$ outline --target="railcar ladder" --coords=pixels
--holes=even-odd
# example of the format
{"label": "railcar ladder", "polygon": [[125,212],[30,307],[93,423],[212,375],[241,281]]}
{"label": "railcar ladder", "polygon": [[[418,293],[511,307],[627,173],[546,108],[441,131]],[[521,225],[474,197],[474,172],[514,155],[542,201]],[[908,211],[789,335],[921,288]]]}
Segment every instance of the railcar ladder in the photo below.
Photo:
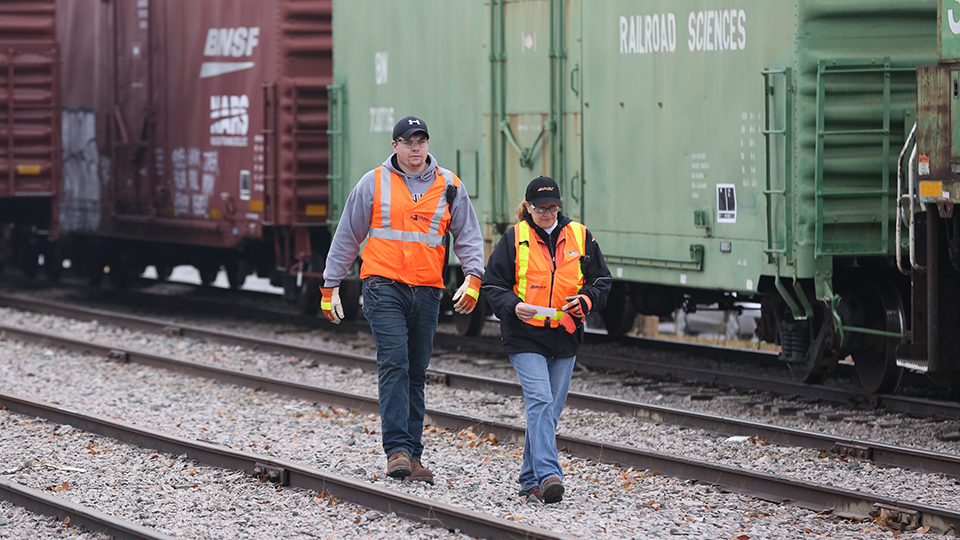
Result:
{"label": "railcar ladder", "polygon": [[[815,258],[836,255],[845,256],[888,255],[890,250],[891,222],[895,217],[891,210],[895,200],[891,185],[891,78],[898,73],[912,73],[915,68],[896,68],[891,66],[891,59],[887,57],[880,60],[819,60],[817,77],[817,130],[815,176]],[[859,167],[875,165],[874,159],[878,159],[880,167],[879,181],[865,181]],[[863,93],[863,89],[882,89],[882,99]],[[870,78],[874,75],[882,76],[880,83]],[[874,123],[878,114],[881,118],[879,127]],[[834,129],[827,129],[827,123],[838,126]],[[828,104],[828,90],[832,97]]]}
{"label": "railcar ladder", "polygon": [[[762,133],[765,137],[766,162],[765,188],[763,192],[766,197],[767,246],[765,250],[769,263],[774,263],[782,256],[788,264],[793,258],[793,222],[792,218],[793,196],[791,188],[793,169],[793,146],[792,142],[794,98],[793,76],[791,67],[774,70],[763,70],[765,93],[764,129]],[[781,188],[773,189],[774,168],[777,162],[775,154],[776,143],[773,136],[783,137],[784,165],[784,174]],[[776,120],[779,110],[776,106],[776,77],[783,77],[782,93],[784,97],[783,116],[783,126],[776,129]],[[780,233],[775,222],[774,196],[783,196],[784,218],[783,238],[780,242]],[[771,108],[771,100],[775,102]]]}

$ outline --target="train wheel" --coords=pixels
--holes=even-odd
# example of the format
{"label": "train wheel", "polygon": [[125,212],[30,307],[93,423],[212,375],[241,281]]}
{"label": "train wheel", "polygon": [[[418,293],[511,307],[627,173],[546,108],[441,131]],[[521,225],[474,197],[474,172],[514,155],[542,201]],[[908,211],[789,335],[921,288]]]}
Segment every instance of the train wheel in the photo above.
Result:
{"label": "train wheel", "polygon": [[51,243],[44,258],[44,273],[50,281],[59,281],[62,276],[63,270],[63,259],[59,244]]}
{"label": "train wheel", "polygon": [[235,290],[239,290],[243,285],[250,272],[249,269],[249,264],[245,261],[232,261],[224,265],[230,289]]}
{"label": "train wheel", "polygon": [[[816,314],[812,321],[796,321],[779,323],[778,329],[782,351],[781,356],[788,356],[788,369],[793,380],[808,384],[821,384],[837,364],[835,340],[835,331],[831,315],[821,305],[814,308]],[[811,325],[816,331],[811,333]]]}
{"label": "train wheel", "polygon": [[615,283],[608,296],[607,304],[600,312],[606,330],[611,337],[620,337],[624,335],[632,329],[636,318],[637,312],[623,286]]}
{"label": "train wheel", "polygon": [[481,294],[473,311],[469,314],[460,314],[454,311],[452,316],[458,335],[475,337],[481,335],[486,320],[487,312],[487,307],[486,302]]}
{"label": "train wheel", "polygon": [[304,278],[299,293],[296,306],[299,314],[314,316],[320,312],[320,303],[322,295],[319,288],[322,284],[322,280],[310,278]]}
{"label": "train wheel", "polygon": [[203,264],[198,267],[201,283],[201,285],[207,287],[211,285],[216,279],[220,269],[219,265],[209,264]]}
{"label": "train wheel", "polygon": [[39,269],[39,251],[35,244],[27,243],[23,247],[20,264],[21,271],[25,277],[33,278],[37,276]]}
{"label": "train wheel", "polygon": [[[863,334],[859,337],[861,344],[852,354],[858,376],[864,389],[872,393],[888,393],[896,391],[902,379],[904,369],[896,365],[896,346],[901,343],[901,338]],[[901,297],[892,281],[888,280],[868,283],[861,291],[860,298],[864,306],[864,326],[873,329],[902,334],[905,327],[905,317]]]}
{"label": "train wheel", "polygon": [[157,275],[157,280],[162,282],[163,281],[167,281],[172,274],[174,266],[168,264],[166,265],[156,265],[155,267]]}

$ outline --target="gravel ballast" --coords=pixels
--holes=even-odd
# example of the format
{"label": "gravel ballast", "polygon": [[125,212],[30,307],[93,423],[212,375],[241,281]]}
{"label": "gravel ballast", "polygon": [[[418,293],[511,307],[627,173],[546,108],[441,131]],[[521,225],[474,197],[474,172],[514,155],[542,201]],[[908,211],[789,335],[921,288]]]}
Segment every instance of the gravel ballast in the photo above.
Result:
{"label": "gravel ballast", "polygon": [[[300,460],[305,464],[491,514],[574,535],[619,538],[652,537],[682,534],[707,538],[749,536],[753,538],[803,535],[804,529],[841,538],[888,537],[893,533],[875,524],[841,520],[782,505],[774,505],[657,475],[652,471],[634,471],[564,456],[567,493],[563,503],[549,506],[526,504],[515,495],[520,448],[469,433],[427,429],[425,461],[439,477],[437,486],[403,484],[383,477],[378,418],[138,366],[113,364],[96,358],[6,341],[0,342],[0,373],[4,390],[219,444]],[[561,432],[687,456],[823,483],[956,508],[960,491],[953,479],[873,466],[870,462],[844,461],[807,450],[766,445],[759,441],[736,443],[709,434],[600,413],[568,410],[561,419]],[[177,338],[126,331],[91,323],[0,309],[0,320],[7,324],[197,361],[375,396],[375,375],[357,370],[307,364],[301,360]],[[522,399],[428,386],[428,406],[523,425]],[[358,351],[357,347],[313,336],[314,343],[329,349]],[[607,380],[578,380],[576,385],[615,389]],[[433,364],[470,365],[470,361],[448,357]],[[617,392],[638,392],[637,387],[619,386]]]}

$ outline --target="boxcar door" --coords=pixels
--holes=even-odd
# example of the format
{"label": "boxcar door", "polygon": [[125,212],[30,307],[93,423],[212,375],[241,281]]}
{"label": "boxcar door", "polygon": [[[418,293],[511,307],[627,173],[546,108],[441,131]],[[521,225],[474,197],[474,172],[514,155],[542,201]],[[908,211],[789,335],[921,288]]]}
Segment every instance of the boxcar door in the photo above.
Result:
{"label": "boxcar door", "polygon": [[129,2],[113,2],[113,37],[116,50],[114,57],[114,99],[112,133],[114,148],[115,208],[117,212],[140,215],[149,213],[153,195],[150,167],[151,153],[148,146],[152,140],[153,119],[150,113],[151,103],[151,14],[153,1],[138,0]]}
{"label": "boxcar door", "polygon": [[580,2],[576,0],[493,0],[491,4],[492,43],[491,66],[492,102],[491,129],[495,185],[494,196],[494,220],[502,224],[515,223],[514,212],[528,182],[539,175],[549,175],[559,183],[565,202],[564,212],[576,219],[582,219],[582,129],[579,85],[580,45]]}

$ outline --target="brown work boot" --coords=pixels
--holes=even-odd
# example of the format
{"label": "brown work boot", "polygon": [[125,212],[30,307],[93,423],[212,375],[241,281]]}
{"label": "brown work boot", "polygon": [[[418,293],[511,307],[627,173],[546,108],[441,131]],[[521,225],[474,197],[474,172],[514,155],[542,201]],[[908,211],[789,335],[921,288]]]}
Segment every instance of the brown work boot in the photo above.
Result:
{"label": "brown work boot", "polygon": [[387,475],[396,478],[404,478],[412,474],[410,458],[408,453],[404,451],[397,451],[390,455],[387,462]]}
{"label": "brown work boot", "polygon": [[[519,492],[519,496],[526,502],[542,502],[543,498],[543,494],[540,487],[536,485],[532,487],[527,489],[521,489]],[[530,497],[535,497],[534,501],[530,501]]]}
{"label": "brown work boot", "polygon": [[428,483],[432,485],[434,484],[434,477],[432,472],[427,468],[423,467],[420,461],[411,461],[412,471],[410,475],[406,477],[406,480],[413,481],[420,481]]}
{"label": "brown work boot", "polygon": [[551,476],[542,484],[543,502],[547,504],[554,503],[562,501],[562,497],[564,492],[564,487],[562,482],[557,476]]}

